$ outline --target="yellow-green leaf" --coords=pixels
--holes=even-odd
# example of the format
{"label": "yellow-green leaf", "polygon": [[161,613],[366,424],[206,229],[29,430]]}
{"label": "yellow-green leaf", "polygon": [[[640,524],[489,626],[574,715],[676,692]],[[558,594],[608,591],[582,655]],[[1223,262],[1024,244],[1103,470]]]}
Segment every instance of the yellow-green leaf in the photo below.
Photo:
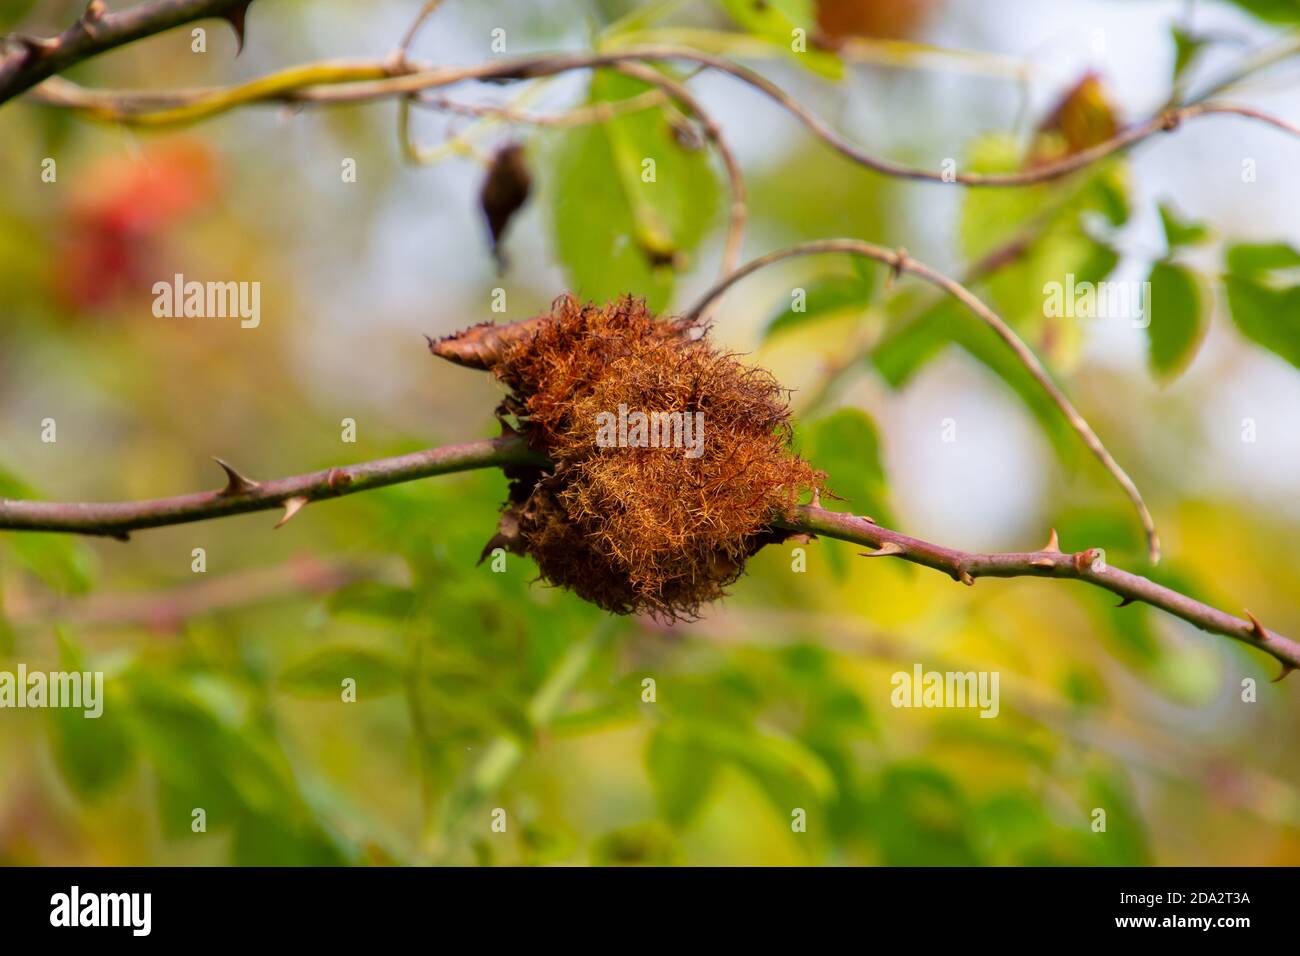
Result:
{"label": "yellow-green leaf", "polygon": [[1148,309],[1149,324],[1147,328],[1150,367],[1157,376],[1166,379],[1176,377],[1189,365],[1203,339],[1208,324],[1203,293],[1197,276],[1185,267],[1158,261],[1151,270]]}

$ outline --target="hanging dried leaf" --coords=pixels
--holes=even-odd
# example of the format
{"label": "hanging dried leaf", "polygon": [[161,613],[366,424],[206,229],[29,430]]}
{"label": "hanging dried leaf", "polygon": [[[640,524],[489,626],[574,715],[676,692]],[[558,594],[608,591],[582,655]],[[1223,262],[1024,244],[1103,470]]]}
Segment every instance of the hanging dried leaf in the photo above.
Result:
{"label": "hanging dried leaf", "polygon": [[1027,162],[1028,166],[1042,165],[1083,151],[1115,137],[1119,127],[1118,117],[1110,102],[1104,85],[1097,74],[1088,72],[1061,98],[1054,110],[1039,124]]}
{"label": "hanging dried leaf", "polygon": [[513,216],[525,204],[531,189],[531,175],[527,166],[524,147],[519,143],[510,143],[499,149],[494,155],[480,194],[480,201],[491,235],[492,250],[500,269],[504,271],[506,265],[501,246],[504,234]]}

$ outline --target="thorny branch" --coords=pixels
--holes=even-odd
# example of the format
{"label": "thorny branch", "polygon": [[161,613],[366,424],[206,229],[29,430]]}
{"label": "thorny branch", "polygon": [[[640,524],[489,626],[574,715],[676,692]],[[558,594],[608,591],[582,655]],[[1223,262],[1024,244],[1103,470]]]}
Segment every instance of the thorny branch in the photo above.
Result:
{"label": "thorny branch", "polygon": [[[478,468],[545,463],[518,435],[476,441],[265,482],[253,482],[223,463],[228,480],[223,490],[126,503],[64,503],[0,499],[0,530],[55,531],[126,538],[130,531],[284,507],[285,515],[276,528],[311,502],[436,475]],[[799,506],[794,519],[777,523],[788,531],[835,538],[873,548],[870,556],[891,556],[948,573],[953,579],[972,586],[979,577],[1040,577],[1074,579],[1101,587],[1119,596],[1122,604],[1141,602],[1162,609],[1206,631],[1230,637],[1268,653],[1283,664],[1282,676],[1300,666],[1300,643],[1264,627],[1252,614],[1241,619],[1145,578],[1103,563],[1097,548],[1074,553],[1061,552],[1055,532],[1042,550],[1017,553],[968,553],[883,528],[867,518],[827,511],[812,505]]]}
{"label": "thorny branch", "polygon": [[230,22],[242,47],[245,13],[252,0],[153,0],[116,13],[107,12],[103,0],[91,0],[79,19],[57,36],[46,38],[20,36],[0,37],[9,50],[0,47],[0,105],[50,77],[92,57],[140,39],[158,34],[177,26],[208,18],[223,18]]}
{"label": "thorny branch", "polygon": [[285,513],[277,527],[281,526],[310,502],[432,476],[497,465],[536,463],[538,459],[520,442],[506,439],[459,444],[266,482],[249,480],[224,461],[215,459],[227,476],[227,485],[221,490],[139,502],[108,504],[55,503],[38,501],[0,499],[0,530],[60,531],[127,539],[131,531],[283,507]]}
{"label": "thorny branch", "polygon": [[1048,394],[1089,449],[1127,494],[1138,513],[1146,535],[1149,556],[1153,563],[1159,561],[1159,542],[1153,519],[1136,485],[1109,452],[1091,427],[1053,380],[1038,358],[1009,325],[963,285],[923,263],[910,258],[904,249],[892,250],[855,239],[828,239],[809,242],[773,252],[750,261],[709,289],[686,314],[687,318],[695,318],[737,281],[770,264],[790,257],[833,252],[842,252],[869,258],[889,266],[895,274],[906,272],[913,274],[936,286],[959,301],[987,325],[1006,343],[1044,391]]}
{"label": "thorny branch", "polygon": [[[991,250],[966,268],[958,281],[969,288],[1021,260],[1045,233],[1058,206],[1054,203],[1034,217],[1030,223],[1007,241]],[[868,360],[876,347],[876,341],[874,337],[850,343],[836,355],[826,361],[817,384],[800,402],[800,413],[807,415],[821,409],[832,394],[839,381],[852,370]],[[917,320],[946,295],[942,290],[937,290],[932,298],[918,303],[899,318],[897,327],[901,328]]]}

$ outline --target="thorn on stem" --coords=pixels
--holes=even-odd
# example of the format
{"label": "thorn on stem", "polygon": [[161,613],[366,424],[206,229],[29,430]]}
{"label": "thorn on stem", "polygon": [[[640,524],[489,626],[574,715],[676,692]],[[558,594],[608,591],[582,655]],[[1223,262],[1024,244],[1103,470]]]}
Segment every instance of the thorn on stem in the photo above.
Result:
{"label": "thorn on stem", "polygon": [[1267,632],[1258,619],[1247,609],[1245,613],[1251,623],[1251,632],[1256,639],[1262,640],[1267,637]]}
{"label": "thorn on stem", "polygon": [[1116,606],[1120,608],[1125,607],[1135,602],[1132,597],[1124,596]]}
{"label": "thorn on stem", "polygon": [[476,562],[476,567],[481,565],[491,554],[495,549],[500,548],[505,549],[509,540],[501,533],[497,533],[484,545]]}
{"label": "thorn on stem", "polygon": [[296,496],[287,499],[283,502],[284,514],[274,527],[273,530],[281,527],[301,511],[304,506],[309,503],[310,499],[305,496]]}
{"label": "thorn on stem", "polygon": [[1280,673],[1270,683],[1278,683],[1285,679],[1291,672],[1297,669],[1295,665],[1284,662]]}
{"label": "thorn on stem", "polygon": [[1027,562],[1032,566],[1042,568],[1051,568],[1055,567],[1055,561],[1049,558],[1035,558]]}
{"label": "thorn on stem", "polygon": [[974,586],[975,580],[971,574],[963,568],[959,570],[957,579],[967,586]]}
{"label": "thorn on stem", "polygon": [[231,497],[251,492],[259,487],[258,483],[240,474],[233,466],[221,459],[214,456],[213,460],[223,469],[228,479],[227,484],[218,494],[223,497]]}
{"label": "thorn on stem", "polygon": [[248,8],[253,0],[247,2],[222,15],[230,24],[235,33],[237,41],[237,56],[242,53],[244,47],[246,31],[246,16]]}
{"label": "thorn on stem", "polygon": [[1055,528],[1051,528],[1049,540],[1042,550],[1046,552],[1061,553],[1057,531]]}
{"label": "thorn on stem", "polygon": [[876,557],[898,555],[905,553],[905,549],[894,541],[886,541],[879,546],[875,551],[867,552],[861,552],[859,556],[870,557]]}

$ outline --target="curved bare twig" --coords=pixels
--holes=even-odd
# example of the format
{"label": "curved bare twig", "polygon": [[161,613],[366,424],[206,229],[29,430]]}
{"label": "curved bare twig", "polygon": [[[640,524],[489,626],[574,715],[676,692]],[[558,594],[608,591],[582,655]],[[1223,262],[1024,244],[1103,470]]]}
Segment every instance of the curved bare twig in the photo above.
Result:
{"label": "curved bare twig", "polygon": [[686,318],[695,318],[726,290],[741,279],[775,262],[798,256],[836,252],[862,256],[886,264],[896,273],[907,272],[924,279],[957,299],[986,324],[1011,348],[1020,362],[1059,408],[1074,430],[1126,493],[1138,513],[1145,532],[1150,560],[1154,563],[1159,562],[1160,546],[1153,519],[1136,485],[1105,447],[1091,427],[1053,380],[1038,358],[1010,326],[962,284],[927,265],[908,257],[905,250],[893,250],[855,239],[831,239],[813,241],[776,251],[750,261],[707,291],[686,314]]}
{"label": "curved bare twig", "polygon": [[854,144],[763,75],[730,60],[686,47],[658,45],[585,53],[548,54],[461,67],[442,67],[409,63],[351,63],[355,69],[367,67],[379,75],[349,77],[340,73],[337,63],[310,64],[234,86],[173,91],[162,94],[121,91],[89,91],[65,81],[43,85],[31,97],[47,105],[77,110],[96,120],[153,128],[194,122],[252,103],[273,102],[318,105],[374,101],[479,80],[530,80],[578,69],[667,61],[689,61],[732,76],[767,96],[794,116],[815,135],[852,162],[884,175],[904,179],[978,187],[1019,187],[1056,180],[1130,148],[1157,134],[1178,129],[1184,121],[1206,115],[1234,115],[1262,122],[1299,137],[1300,127],[1252,108],[1218,103],[1200,103],[1167,109],[1090,148],[1047,163],[1007,173],[952,173],[913,167],[876,157]]}

